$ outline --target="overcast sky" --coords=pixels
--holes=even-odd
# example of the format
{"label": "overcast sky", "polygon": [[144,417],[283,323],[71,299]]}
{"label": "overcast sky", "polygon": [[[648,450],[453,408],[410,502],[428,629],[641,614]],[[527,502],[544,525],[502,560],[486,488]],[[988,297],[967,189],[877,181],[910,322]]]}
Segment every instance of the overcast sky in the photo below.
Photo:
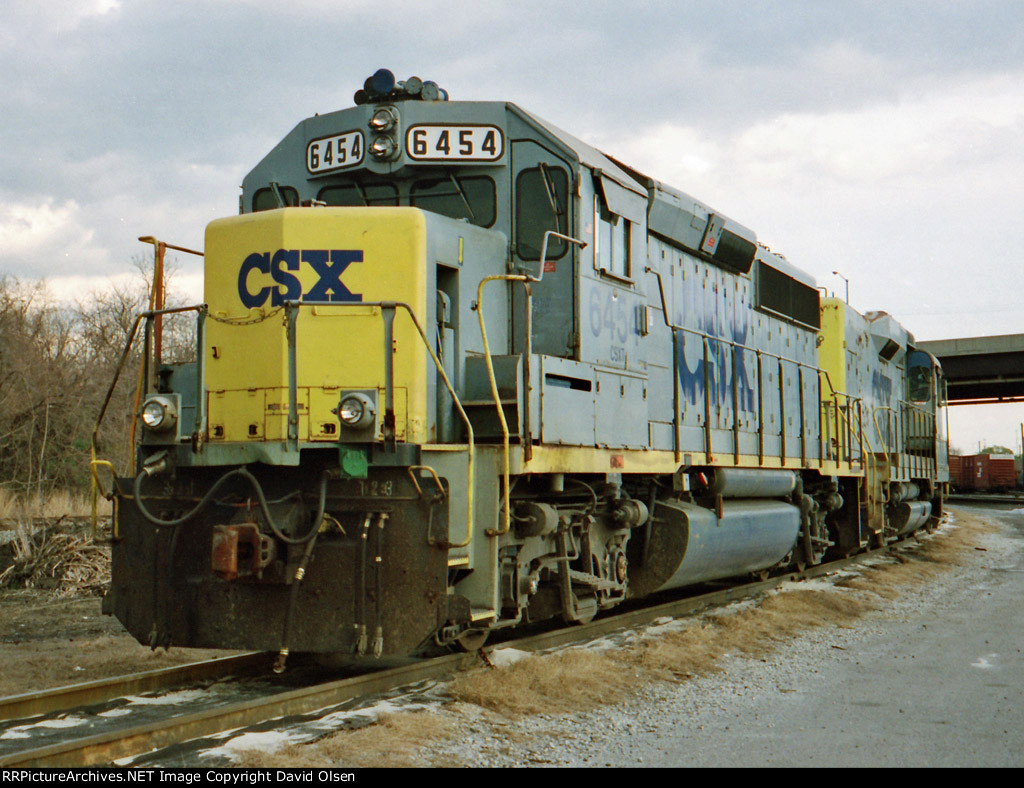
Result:
{"label": "overcast sky", "polygon": [[[920,339],[1023,332],[1024,166],[1024,4],[1018,0],[779,0],[630,2],[315,0],[1,0],[0,22],[0,274],[45,280],[57,296],[80,295],[130,271],[132,258],[148,252],[135,238],[148,235],[200,249],[207,221],[237,212],[240,179],[302,118],[350,106],[354,90],[378,67],[437,81],[456,100],[511,100],[656,178],[678,187],[755,231],[761,241],[842,295],[846,276],[855,309],[889,311]],[[968,451],[980,441],[1019,446],[1024,407],[952,408],[953,442]],[[199,267],[183,256],[177,284],[200,298]]]}

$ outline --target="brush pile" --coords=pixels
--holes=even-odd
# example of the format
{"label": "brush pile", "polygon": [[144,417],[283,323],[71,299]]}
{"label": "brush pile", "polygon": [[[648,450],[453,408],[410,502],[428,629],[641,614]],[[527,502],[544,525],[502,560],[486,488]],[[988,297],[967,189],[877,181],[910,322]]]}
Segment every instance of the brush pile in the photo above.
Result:
{"label": "brush pile", "polygon": [[52,591],[59,598],[79,596],[102,596],[110,578],[110,548],[93,540],[89,534],[55,530],[51,527],[34,530],[19,528],[0,545],[0,588],[26,588]]}

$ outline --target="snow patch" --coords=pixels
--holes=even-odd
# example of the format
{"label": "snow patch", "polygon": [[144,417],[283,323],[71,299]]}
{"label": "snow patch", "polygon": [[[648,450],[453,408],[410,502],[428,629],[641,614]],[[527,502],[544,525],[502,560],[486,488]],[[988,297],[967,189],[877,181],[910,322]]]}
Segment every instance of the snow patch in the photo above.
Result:
{"label": "snow patch", "polygon": [[209,757],[215,754],[225,755],[229,758],[242,752],[254,750],[259,750],[265,752],[276,752],[289,744],[293,738],[287,731],[263,731],[259,732],[247,732],[233,738],[220,747],[202,752],[203,757]]}
{"label": "snow patch", "polygon": [[62,716],[55,718],[42,720],[36,723],[20,726],[13,727],[1,735],[0,739],[18,739],[29,738],[31,730],[40,728],[59,729],[75,727],[87,723],[87,719],[83,717],[73,716]]}
{"label": "snow patch", "polygon": [[[220,746],[204,750],[200,754],[201,758],[226,758],[234,761],[240,753],[253,750],[273,752],[291,744],[300,744],[320,739],[325,733],[346,729],[353,729],[372,724],[382,715],[402,711],[417,711],[438,706],[438,701],[417,702],[413,701],[404,702],[400,697],[394,700],[385,699],[364,707],[334,712],[296,724],[287,731],[248,731],[229,739]],[[309,712],[313,715],[321,712]]]}
{"label": "snow patch", "polygon": [[205,690],[197,689],[189,689],[157,696],[128,696],[124,699],[131,705],[173,705],[197,700],[203,697],[207,694]]}
{"label": "snow patch", "polygon": [[130,709],[122,707],[108,710],[109,711],[101,712],[96,716],[111,718],[129,715],[132,713]]}
{"label": "snow patch", "polygon": [[513,648],[503,648],[492,651],[488,656],[492,664],[496,667],[506,667],[532,655],[529,652]]}

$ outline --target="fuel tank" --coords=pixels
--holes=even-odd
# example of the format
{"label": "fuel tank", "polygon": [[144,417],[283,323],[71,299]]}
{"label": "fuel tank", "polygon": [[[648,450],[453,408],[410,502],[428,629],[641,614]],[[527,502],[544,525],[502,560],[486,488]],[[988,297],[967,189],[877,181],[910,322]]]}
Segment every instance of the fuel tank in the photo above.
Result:
{"label": "fuel tank", "polygon": [[629,561],[629,597],[636,597],[716,579],[742,575],[770,567],[782,561],[794,548],[799,531],[800,509],[775,499],[726,500],[721,507],[721,518],[713,510],[688,502],[656,501],[650,529],[638,531],[630,541],[627,554]]}

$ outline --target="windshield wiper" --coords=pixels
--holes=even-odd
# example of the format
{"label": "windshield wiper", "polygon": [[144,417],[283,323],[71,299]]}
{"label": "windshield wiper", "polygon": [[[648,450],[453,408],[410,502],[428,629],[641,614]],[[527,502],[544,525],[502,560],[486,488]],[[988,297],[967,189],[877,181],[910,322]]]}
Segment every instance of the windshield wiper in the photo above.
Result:
{"label": "windshield wiper", "polygon": [[538,167],[541,174],[547,196],[555,218],[555,231],[561,233],[562,229],[560,225],[559,218],[562,213],[557,203],[557,199],[555,189],[551,181],[546,164],[542,162],[538,162]]}
{"label": "windshield wiper", "polygon": [[363,203],[364,207],[369,207],[369,203],[365,191],[359,182],[353,180],[352,183],[359,195]]}
{"label": "windshield wiper", "polygon": [[270,184],[270,188],[278,203],[278,208],[288,207],[279,187],[279,183],[273,180]]}
{"label": "windshield wiper", "polygon": [[469,213],[469,217],[472,221],[476,219],[475,213],[472,208],[468,199],[453,172],[450,169],[447,174],[449,178],[452,182],[465,205]]}

